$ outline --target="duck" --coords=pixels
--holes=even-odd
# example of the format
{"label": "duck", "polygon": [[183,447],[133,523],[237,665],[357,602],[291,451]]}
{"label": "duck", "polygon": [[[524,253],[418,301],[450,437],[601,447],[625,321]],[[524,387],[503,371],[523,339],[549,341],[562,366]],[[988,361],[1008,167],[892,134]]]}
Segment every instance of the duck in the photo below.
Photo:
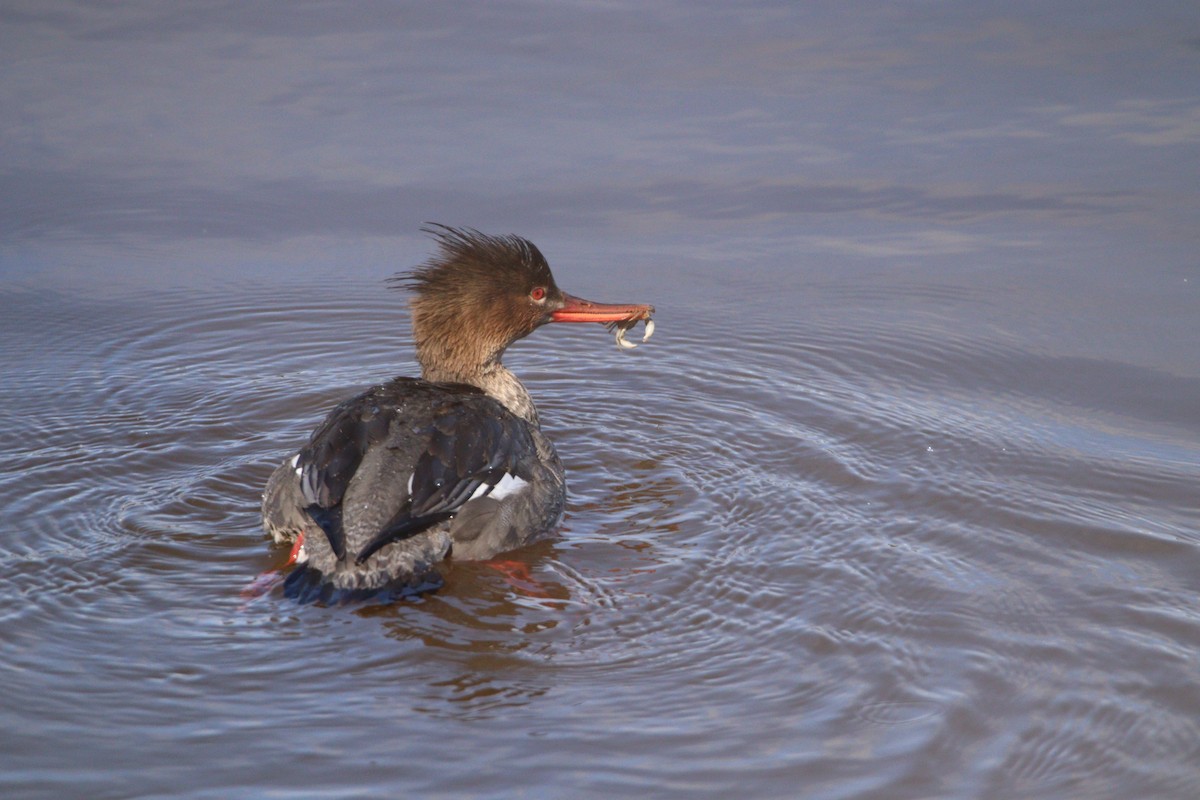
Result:
{"label": "duck", "polygon": [[620,347],[632,347],[624,334],[639,322],[645,322],[644,342],[653,331],[654,305],[594,303],[561,291],[544,256],[530,240],[514,235],[489,235],[470,228],[431,225],[421,229],[435,240],[436,251],[424,264],[390,279],[391,286],[409,291],[410,321],[420,377],[398,377],[372,386],[332,408],[302,447],[272,471],[262,496],[262,523],[274,543],[291,545],[290,572],[283,581],[285,595],[302,602],[407,597],[441,587],[440,564],[447,560],[486,560],[544,538],[559,526],[567,496],[564,467],[554,445],[543,431],[530,391],[501,361],[507,347],[549,323],[603,323],[611,328]]}

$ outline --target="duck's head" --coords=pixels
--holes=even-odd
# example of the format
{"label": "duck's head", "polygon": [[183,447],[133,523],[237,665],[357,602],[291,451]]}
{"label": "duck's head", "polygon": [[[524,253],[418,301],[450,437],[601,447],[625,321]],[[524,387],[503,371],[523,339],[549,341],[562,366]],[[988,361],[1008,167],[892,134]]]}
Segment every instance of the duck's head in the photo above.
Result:
{"label": "duck's head", "polygon": [[622,334],[639,320],[647,321],[647,338],[652,327],[653,306],[642,304],[603,304],[584,300],[559,290],[543,254],[529,240],[516,236],[490,236],[471,229],[459,229],[438,225],[424,229],[436,239],[439,251],[421,266],[392,280],[412,291],[411,308],[414,340],[424,376],[430,380],[460,380],[497,364],[507,346],[549,322],[597,322],[615,327],[619,344],[629,347]]}

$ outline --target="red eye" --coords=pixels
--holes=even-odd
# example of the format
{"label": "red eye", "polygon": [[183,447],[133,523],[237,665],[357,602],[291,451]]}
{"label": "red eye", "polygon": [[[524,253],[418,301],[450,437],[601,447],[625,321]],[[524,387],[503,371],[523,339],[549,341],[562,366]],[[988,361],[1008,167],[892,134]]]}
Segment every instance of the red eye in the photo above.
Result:
{"label": "red eye", "polygon": [[530,297],[535,301],[542,301],[546,295],[546,291],[544,287],[535,287],[530,293]]}

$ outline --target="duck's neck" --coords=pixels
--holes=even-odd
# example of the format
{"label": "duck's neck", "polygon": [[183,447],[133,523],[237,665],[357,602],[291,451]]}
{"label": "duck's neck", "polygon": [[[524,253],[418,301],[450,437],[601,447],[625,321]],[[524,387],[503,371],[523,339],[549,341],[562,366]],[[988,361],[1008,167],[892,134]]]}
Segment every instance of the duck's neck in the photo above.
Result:
{"label": "duck's neck", "polygon": [[422,378],[428,381],[465,383],[477,387],[501,403],[515,415],[524,419],[536,428],[540,428],[540,422],[531,396],[520,380],[497,360],[491,364],[473,369],[449,369],[422,363]]}
{"label": "duck's neck", "polygon": [[500,402],[513,413],[536,427],[540,427],[536,410],[530,394],[516,376],[501,364],[501,359],[507,347],[515,338],[502,324],[504,320],[471,319],[464,323],[463,302],[428,302],[426,298],[418,297],[412,304],[413,337],[418,361],[422,368],[422,377],[427,381],[464,383],[477,387]]}

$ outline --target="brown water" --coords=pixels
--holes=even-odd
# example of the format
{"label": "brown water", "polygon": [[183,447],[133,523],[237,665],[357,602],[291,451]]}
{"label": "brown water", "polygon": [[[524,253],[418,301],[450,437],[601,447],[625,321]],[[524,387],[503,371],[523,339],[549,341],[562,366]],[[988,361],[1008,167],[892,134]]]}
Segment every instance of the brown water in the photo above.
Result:
{"label": "brown water", "polygon": [[[37,3],[0,10],[0,687],[0,795],[7,797],[419,797],[1192,798],[1200,795],[1200,12],[1184,4],[850,7],[497,4],[454,10],[439,5],[107,7]],[[431,252],[417,229],[425,219],[529,236],[544,250],[563,289],[596,299],[655,303],[659,329],[651,343],[624,354],[598,325],[543,329],[509,351],[568,467],[571,503],[559,537],[513,555],[509,571],[456,562],[438,593],[398,605],[324,608],[244,591],[286,558],[258,529],[260,487],[333,403],[371,382],[413,370],[402,299],[381,282]]]}

